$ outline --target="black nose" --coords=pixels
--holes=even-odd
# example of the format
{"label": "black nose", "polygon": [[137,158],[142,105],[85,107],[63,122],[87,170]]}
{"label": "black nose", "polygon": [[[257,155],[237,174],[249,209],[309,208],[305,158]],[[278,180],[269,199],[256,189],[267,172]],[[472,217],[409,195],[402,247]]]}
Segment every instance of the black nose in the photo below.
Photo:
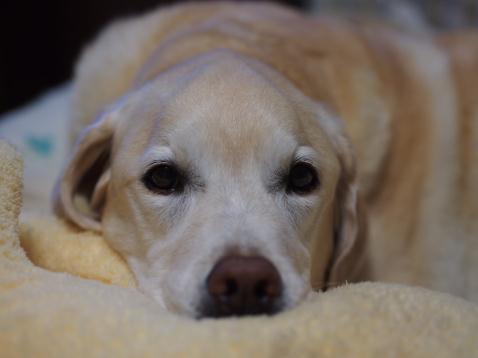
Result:
{"label": "black nose", "polygon": [[206,280],[207,290],[208,295],[203,308],[203,316],[210,317],[219,317],[264,314],[273,314],[279,311],[282,292],[282,283],[279,273],[273,264],[268,260],[262,257],[229,256],[221,260],[214,266]]}

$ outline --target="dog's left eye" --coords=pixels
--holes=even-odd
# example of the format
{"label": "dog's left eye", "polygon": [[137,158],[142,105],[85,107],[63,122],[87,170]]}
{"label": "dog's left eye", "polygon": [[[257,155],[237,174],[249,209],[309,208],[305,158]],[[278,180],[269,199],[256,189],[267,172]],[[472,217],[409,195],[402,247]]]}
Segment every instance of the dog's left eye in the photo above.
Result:
{"label": "dog's left eye", "polygon": [[319,185],[319,180],[317,172],[311,164],[303,162],[298,162],[293,165],[290,170],[287,181],[287,191],[292,192],[299,194],[306,194],[316,189]]}
{"label": "dog's left eye", "polygon": [[178,171],[173,165],[164,163],[166,164],[159,164],[153,167],[147,171],[142,180],[145,186],[150,190],[158,193],[163,195],[167,195],[179,190],[181,185],[180,176]]}

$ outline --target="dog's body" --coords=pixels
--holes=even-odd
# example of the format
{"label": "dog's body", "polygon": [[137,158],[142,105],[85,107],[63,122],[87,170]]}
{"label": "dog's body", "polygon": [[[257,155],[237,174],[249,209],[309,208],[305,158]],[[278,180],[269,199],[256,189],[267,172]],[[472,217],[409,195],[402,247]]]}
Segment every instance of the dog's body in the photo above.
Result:
{"label": "dog's body", "polygon": [[[318,289],[359,278],[402,282],[422,285],[477,299],[478,289],[472,270],[477,257],[478,211],[478,143],[478,34],[472,33],[435,38],[430,35],[414,35],[376,24],[353,24],[330,18],[312,19],[273,5],[215,3],[184,5],[156,12],[139,19],[113,25],[85,54],[77,71],[74,136],[108,106],[117,103],[82,138],[58,188],[57,206],[60,213],[82,227],[102,230],[110,244],[128,260],[142,289],[173,310],[201,316],[202,281],[213,274],[213,265],[231,253],[239,257],[262,256],[276,266],[280,277],[274,286],[284,286],[280,306],[260,311],[268,313],[298,303],[311,288]],[[189,175],[190,194],[180,203],[169,195],[147,193],[137,179],[140,164],[177,162]],[[320,185],[299,195],[270,183],[275,173],[295,167],[290,161],[309,164],[317,171]],[[364,224],[356,190],[358,185],[366,205],[369,225],[367,253],[364,257]],[[354,160],[337,118],[343,119],[358,161],[358,184],[355,178]],[[78,211],[72,200],[79,191],[86,192],[89,213]],[[94,183],[89,186],[79,182],[86,178]]]}

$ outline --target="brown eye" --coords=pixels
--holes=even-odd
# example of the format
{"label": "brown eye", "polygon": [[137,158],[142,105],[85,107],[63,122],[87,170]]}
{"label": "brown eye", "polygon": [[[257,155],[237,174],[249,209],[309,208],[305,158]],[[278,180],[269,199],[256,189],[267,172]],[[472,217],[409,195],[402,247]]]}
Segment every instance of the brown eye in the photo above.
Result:
{"label": "brown eye", "polygon": [[174,166],[170,164],[159,164],[148,170],[146,174],[143,177],[143,182],[146,187],[151,191],[156,192],[160,194],[167,195],[179,190],[181,186],[180,177],[178,170]]}
{"label": "brown eye", "polygon": [[317,172],[313,166],[308,163],[303,162],[299,162],[294,164],[291,168],[289,172],[287,186],[287,191],[292,192],[299,194],[306,194],[312,191],[318,187],[319,181]]}

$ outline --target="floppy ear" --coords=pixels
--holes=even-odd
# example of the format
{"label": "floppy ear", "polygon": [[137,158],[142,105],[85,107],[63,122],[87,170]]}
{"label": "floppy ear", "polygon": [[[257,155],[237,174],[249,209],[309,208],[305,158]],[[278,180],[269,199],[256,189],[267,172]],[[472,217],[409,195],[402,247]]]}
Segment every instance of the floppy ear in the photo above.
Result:
{"label": "floppy ear", "polygon": [[356,281],[364,278],[367,269],[366,250],[366,242],[367,226],[365,208],[360,196],[356,166],[356,162],[352,147],[348,139],[345,135],[339,119],[325,116],[325,129],[328,134],[337,153],[340,164],[340,176],[336,189],[334,205],[333,243],[333,252],[325,279],[325,288],[334,287],[348,281]]}
{"label": "floppy ear", "polygon": [[359,189],[354,160],[351,158],[343,158],[348,153],[343,153],[338,155],[341,163],[341,173],[336,192],[334,227],[334,244],[333,255],[329,267],[327,287],[334,287],[347,281],[352,282],[362,279],[366,269],[366,243],[367,225],[365,212],[365,208],[360,197]]}
{"label": "floppy ear", "polygon": [[57,183],[54,193],[54,209],[56,214],[84,229],[101,231],[101,216],[106,197],[110,174],[110,154],[114,132],[117,120],[119,109],[114,109],[103,115],[93,124],[85,129],[75,145],[72,156]]}

